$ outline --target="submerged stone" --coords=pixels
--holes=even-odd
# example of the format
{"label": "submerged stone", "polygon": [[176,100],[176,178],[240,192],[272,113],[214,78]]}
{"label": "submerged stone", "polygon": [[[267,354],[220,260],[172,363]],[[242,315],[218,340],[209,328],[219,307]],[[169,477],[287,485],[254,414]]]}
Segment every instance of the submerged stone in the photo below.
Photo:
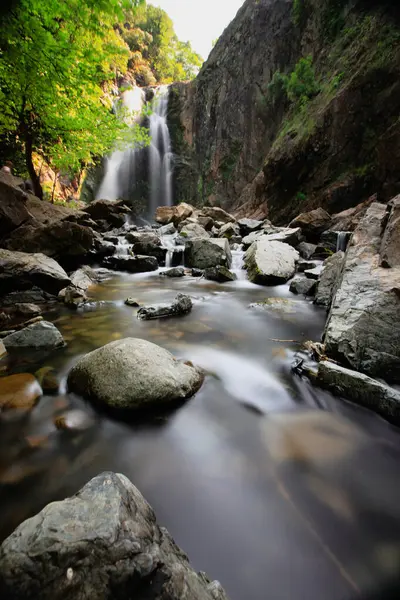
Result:
{"label": "submerged stone", "polygon": [[209,268],[204,271],[204,275],[205,279],[222,283],[235,281],[237,278],[236,274],[232,273],[230,270],[225,267],[218,265],[220,266]]}
{"label": "submerged stone", "polygon": [[137,313],[137,317],[142,320],[147,320],[172,317],[175,316],[179,316],[187,314],[191,311],[193,306],[191,298],[189,296],[179,293],[171,304],[159,304],[154,306],[144,307],[140,308]]}
{"label": "submerged stone", "polygon": [[0,378],[0,409],[3,410],[13,409],[24,410],[29,410],[33,408],[37,400],[42,394],[42,388],[34,376],[27,373],[21,373]]}

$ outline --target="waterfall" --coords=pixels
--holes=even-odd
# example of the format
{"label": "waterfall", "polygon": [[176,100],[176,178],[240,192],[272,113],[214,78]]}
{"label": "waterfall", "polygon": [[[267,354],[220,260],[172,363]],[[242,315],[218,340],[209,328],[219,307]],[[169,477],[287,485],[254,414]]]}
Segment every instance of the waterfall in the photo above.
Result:
{"label": "waterfall", "polygon": [[150,117],[150,122],[149,126],[151,139],[151,144],[149,150],[149,168],[150,190],[150,215],[154,215],[157,207],[163,205],[172,206],[172,165],[171,142],[167,122],[168,96],[168,86],[161,86],[156,92],[153,102],[153,111]]}
{"label": "waterfall", "polygon": [[337,232],[337,239],[336,252],[341,251],[346,251],[349,238],[350,238],[350,232]]}
{"label": "waterfall", "polygon": [[[135,174],[136,159],[138,151],[132,148],[127,148],[124,150],[116,150],[106,159],[104,176],[100,186],[96,194],[96,200],[101,199],[116,201],[120,198],[127,198],[130,190],[135,180]],[[121,106],[125,109],[126,113],[124,117],[128,124],[134,125],[139,117],[145,100],[145,94],[143,89],[137,87],[124,91],[121,95],[119,104],[114,108],[117,112]]]}

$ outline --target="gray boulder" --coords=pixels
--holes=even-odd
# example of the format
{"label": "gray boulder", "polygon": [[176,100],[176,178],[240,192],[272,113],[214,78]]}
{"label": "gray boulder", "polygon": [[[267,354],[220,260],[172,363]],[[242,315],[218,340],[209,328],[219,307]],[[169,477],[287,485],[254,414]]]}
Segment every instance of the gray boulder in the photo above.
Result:
{"label": "gray boulder", "polygon": [[202,226],[195,222],[193,223],[189,223],[184,226],[180,231],[180,236],[185,239],[191,239],[198,238],[209,239],[210,235]]}
{"label": "gray boulder", "polygon": [[302,240],[302,230],[299,228],[283,228],[278,231],[274,233],[267,234],[266,236],[268,241],[275,241],[285,243],[290,245],[296,248]]}
{"label": "gray boulder", "polygon": [[253,219],[243,218],[238,221],[238,225],[240,230],[240,235],[245,236],[246,236],[253,232],[257,231],[261,229],[263,225],[263,221]]}
{"label": "gray boulder", "polygon": [[183,267],[174,267],[170,269],[167,269],[169,270],[163,272],[162,275],[167,277],[174,278],[179,278],[184,276],[185,275],[185,271]]}
{"label": "gray boulder", "polygon": [[62,267],[53,259],[48,257],[43,254],[31,254],[20,252],[16,252],[0,249],[0,296],[4,295],[12,291],[29,289],[34,287],[38,287],[45,292],[52,294],[57,295],[60,290],[69,285],[70,279]]}
{"label": "gray boulder", "polygon": [[233,223],[227,223],[223,225],[222,226],[218,233],[218,237],[223,238],[231,239],[232,238],[236,238],[240,236],[240,232],[239,227],[237,224]]}
{"label": "gray boulder", "polygon": [[189,267],[201,269],[204,269],[220,265],[230,267],[232,263],[232,257],[229,245],[228,240],[224,239],[195,239],[188,241],[185,245],[185,264]]}
{"label": "gray boulder", "polygon": [[166,350],[145,340],[134,338],[126,338],[108,344],[84,356],[71,370],[68,377],[68,385],[69,389],[98,404],[116,409],[128,409],[133,410],[150,408],[155,406],[168,408],[172,403],[186,399],[196,393],[203,381],[203,375],[199,368],[179,361]]}
{"label": "gray boulder", "polygon": [[297,246],[297,250],[299,251],[301,257],[307,260],[314,254],[317,247],[315,244],[313,244],[306,242],[302,242]]}
{"label": "gray boulder", "polygon": [[303,277],[295,277],[290,284],[289,289],[292,293],[302,295],[308,296],[312,296],[315,292],[316,286],[316,281]]}
{"label": "gray boulder", "polygon": [[72,273],[70,277],[71,281],[71,285],[83,292],[86,292],[87,289],[98,281],[98,278],[95,272],[90,266],[85,266]]}
{"label": "gray boulder", "polygon": [[263,285],[274,285],[285,282],[293,277],[299,255],[297,251],[287,244],[275,241],[269,241],[262,239],[252,244],[245,254],[244,265],[248,272],[248,277],[251,282]]}
{"label": "gray boulder", "polygon": [[264,239],[266,236],[264,231],[255,231],[253,232],[252,232],[242,239],[242,243],[245,250],[249,248],[253,243],[261,239]]}
{"label": "gray boulder", "polygon": [[220,265],[215,267],[209,268],[204,271],[204,278],[208,280],[215,281],[219,283],[231,282],[237,279],[236,275],[230,271],[230,270],[223,266]]}
{"label": "gray boulder", "polygon": [[193,306],[191,298],[189,296],[179,293],[171,304],[158,304],[154,306],[143,307],[138,310],[137,317],[142,320],[147,320],[179,316],[187,314],[191,311]]}
{"label": "gray boulder", "polygon": [[381,266],[387,268],[400,267],[400,194],[390,202],[387,209],[388,215],[388,221],[382,241],[380,250]]}
{"label": "gray boulder", "polygon": [[369,375],[382,377],[390,381],[400,382],[400,266],[389,269],[380,267],[381,233],[385,226],[387,218],[385,205],[372,203],[354,233],[346,254],[345,263],[328,319],[325,334],[325,340],[327,355]]}
{"label": "gray boulder", "polygon": [[172,235],[176,233],[177,230],[176,229],[173,223],[169,223],[169,224],[161,226],[157,231],[160,236],[168,235]]}
{"label": "gray boulder", "polygon": [[214,221],[222,223],[222,224],[232,222],[233,224],[237,220],[231,215],[221,208],[217,207],[206,207],[202,209],[202,214],[206,216],[211,217]]}
{"label": "gray boulder", "polygon": [[317,241],[322,232],[323,232],[329,228],[331,224],[331,216],[322,208],[320,207],[308,212],[299,214],[289,225],[289,227],[300,227],[303,233],[308,241]]}
{"label": "gray boulder", "polygon": [[51,322],[41,321],[25,327],[21,330],[6,336],[3,340],[4,345],[8,350],[14,348],[54,349],[65,345],[64,339],[59,331]]}
{"label": "gray boulder", "polygon": [[345,368],[329,361],[323,361],[319,363],[317,382],[320,386],[330,390],[333,394],[344,397],[365,407],[372,409],[385,417],[398,419],[400,416],[400,392],[387,385],[361,373]]}
{"label": "gray boulder", "polygon": [[121,271],[126,271],[132,273],[139,273],[143,272],[154,271],[158,269],[158,262],[156,258],[151,256],[142,256],[138,255],[134,256],[128,255],[116,255],[114,256],[106,257],[103,261],[104,266],[111,269]]}
{"label": "gray boulder", "polygon": [[345,256],[343,252],[338,252],[325,260],[319,282],[315,298],[315,303],[322,306],[329,308],[336,290],[337,284],[343,264]]}
{"label": "gray boulder", "polygon": [[192,568],[186,555],[175,543],[166,529],[159,527],[154,512],[139,491],[124,475],[107,472],[99,475],[90,481],[74,496],[65,500],[51,503],[35,516],[25,521],[3,543],[0,550],[0,578],[2,585],[2,597],[11,600],[23,598],[28,600],[71,600],[83,599],[98,600],[125,600],[129,598],[152,600],[228,600],[218,581],[210,582],[204,574],[197,574]]}

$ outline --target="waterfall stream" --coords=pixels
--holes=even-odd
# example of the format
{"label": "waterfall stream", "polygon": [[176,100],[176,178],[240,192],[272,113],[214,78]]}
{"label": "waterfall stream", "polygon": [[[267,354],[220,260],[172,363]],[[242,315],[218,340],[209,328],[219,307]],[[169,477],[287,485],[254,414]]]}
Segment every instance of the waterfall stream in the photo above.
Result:
{"label": "waterfall stream", "polygon": [[154,214],[157,207],[162,205],[171,206],[172,202],[171,140],[167,123],[168,95],[168,86],[161,86],[157,91],[153,101],[153,111],[150,117],[150,128],[151,144],[149,150],[149,168],[150,190],[150,214]]}

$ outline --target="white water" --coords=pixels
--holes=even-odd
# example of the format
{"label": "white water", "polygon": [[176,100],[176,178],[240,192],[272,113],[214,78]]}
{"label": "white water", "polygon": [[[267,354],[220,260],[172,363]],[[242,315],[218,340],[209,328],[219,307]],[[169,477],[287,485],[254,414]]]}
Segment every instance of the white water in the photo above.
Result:
{"label": "white water", "polygon": [[348,232],[338,232],[337,241],[336,252],[341,251],[346,251],[349,233],[348,235]]}
{"label": "white water", "polygon": [[165,267],[168,268],[172,267],[173,263],[173,257],[174,253],[179,252],[183,253],[184,249],[184,245],[176,245],[176,241],[177,233],[174,234],[161,236],[161,243],[162,247],[167,249],[166,259],[165,263]]}
{"label": "white water", "polygon": [[[132,148],[127,148],[124,150],[115,150],[106,160],[105,173],[101,184],[96,194],[96,199],[102,199],[115,201],[122,197],[126,189],[135,178],[136,155],[138,151]],[[120,104],[125,112],[124,117],[127,123],[133,126],[137,121],[140,115],[145,99],[145,94],[143,89],[138,87],[123,92],[120,99]],[[118,105],[116,109],[118,112]]]}
{"label": "white water", "polygon": [[153,215],[158,206],[172,206],[172,193],[171,142],[167,122],[168,96],[168,86],[161,86],[156,92],[153,102],[153,111],[150,117],[150,128],[151,144],[149,150],[150,208],[150,214]]}

